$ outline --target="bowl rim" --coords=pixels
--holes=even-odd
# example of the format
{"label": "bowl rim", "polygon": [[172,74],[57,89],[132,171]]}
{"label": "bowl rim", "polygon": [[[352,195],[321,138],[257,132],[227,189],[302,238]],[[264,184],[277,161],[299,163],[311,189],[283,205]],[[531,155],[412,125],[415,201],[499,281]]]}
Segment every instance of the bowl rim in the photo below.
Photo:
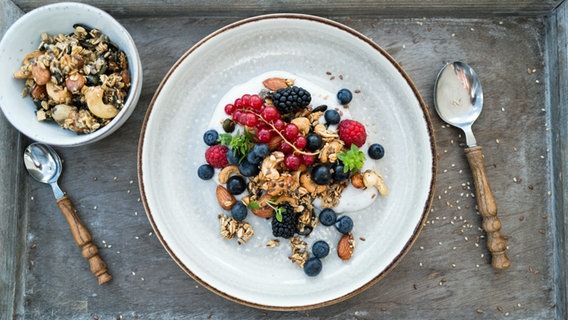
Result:
{"label": "bowl rim", "polygon": [[[111,15],[104,10],[88,4],[76,2],[59,2],[38,7],[24,14],[19,18],[8,28],[0,41],[0,48],[7,46],[14,37],[17,37],[17,30],[22,26],[29,23],[33,17],[57,10],[65,10],[72,8],[79,10],[90,10],[95,12],[101,16],[111,24],[112,28],[116,28],[118,34],[123,35],[129,48],[131,47],[132,54],[128,55],[129,69],[131,74],[136,73],[137,77],[131,77],[131,86],[128,95],[128,97],[119,113],[105,126],[91,133],[62,136],[55,135],[47,138],[41,137],[34,137],[32,132],[18,124],[17,119],[10,113],[3,110],[10,107],[6,104],[0,104],[0,109],[8,121],[16,129],[21,133],[31,139],[44,143],[61,147],[73,147],[80,146],[99,141],[112,133],[122,126],[136,108],[141,92],[143,80],[143,71],[140,56],[134,40],[126,28]],[[67,133],[65,129],[61,128],[62,132]],[[38,36],[42,33],[39,31]],[[125,51],[123,47],[121,51]]]}

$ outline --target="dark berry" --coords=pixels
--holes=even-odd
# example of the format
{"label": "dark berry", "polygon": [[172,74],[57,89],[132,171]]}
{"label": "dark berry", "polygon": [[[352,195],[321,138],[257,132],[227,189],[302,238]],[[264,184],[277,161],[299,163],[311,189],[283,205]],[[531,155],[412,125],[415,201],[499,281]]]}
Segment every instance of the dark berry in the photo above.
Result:
{"label": "dark berry", "polygon": [[211,165],[207,164],[204,164],[199,167],[197,172],[200,179],[207,180],[211,179],[214,175],[214,169]]}
{"label": "dark berry", "polygon": [[219,140],[219,135],[217,131],[213,129],[210,129],[204,133],[203,138],[204,142],[209,146],[215,145],[219,143],[218,138]]}
{"label": "dark berry", "polygon": [[325,226],[329,226],[333,225],[336,221],[336,214],[334,210],[330,208],[325,208],[320,212],[319,216],[319,220],[321,224]]}
{"label": "dark berry", "polygon": [[229,151],[228,149],[226,156],[229,163],[230,164],[238,164],[240,160],[240,158],[237,152],[233,149],[230,149],[229,147]]}
{"label": "dark berry", "polygon": [[332,176],[329,167],[328,167],[324,165],[319,165],[315,167],[314,167],[311,174],[312,179],[316,184],[321,185],[327,185],[331,180]]}
{"label": "dark berry", "polygon": [[316,276],[321,272],[322,268],[322,263],[320,259],[316,257],[312,257],[307,260],[304,265],[304,271],[306,275],[312,277]]}
{"label": "dark berry", "polygon": [[384,147],[381,145],[377,143],[375,143],[370,146],[368,150],[368,154],[370,158],[378,160],[384,157]]}
{"label": "dark berry", "polygon": [[247,158],[246,156],[247,161],[251,163],[252,164],[257,165],[264,159],[261,157],[252,150],[254,149],[251,149],[247,154]]}
{"label": "dark berry", "polygon": [[319,149],[323,146],[323,142],[322,137],[314,133],[310,133],[306,138],[307,138],[307,143],[306,148],[311,151],[315,151]]}
{"label": "dark berry", "polygon": [[282,210],[281,215],[275,214],[272,219],[271,223],[273,235],[276,237],[280,237],[288,239],[292,237],[296,231],[296,220],[294,212],[294,208],[288,204],[283,205],[284,210]]}
{"label": "dark berry", "polygon": [[342,105],[345,105],[351,102],[353,96],[350,90],[345,88],[340,90],[339,91],[337,94],[337,98]]}
{"label": "dark berry", "polygon": [[338,217],[335,223],[335,226],[338,231],[344,234],[350,233],[353,228],[353,223],[352,219],[348,216],[343,215],[343,216]]}
{"label": "dark berry", "polygon": [[263,159],[267,157],[270,153],[270,150],[267,144],[256,144],[252,149],[253,152]]}
{"label": "dark berry", "polygon": [[222,126],[223,126],[223,130],[228,133],[232,133],[234,131],[235,127],[235,121],[232,119],[227,118],[227,119],[224,120]]}
{"label": "dark berry", "polygon": [[239,171],[243,176],[248,177],[255,176],[256,174],[257,176],[260,171],[259,166],[250,162],[246,159],[244,159],[239,163],[238,167]]}
{"label": "dark berry", "polygon": [[330,248],[328,244],[328,243],[323,240],[320,240],[315,242],[312,246],[312,252],[315,257],[321,259],[325,257],[329,254]]}
{"label": "dark berry", "polygon": [[345,167],[343,163],[339,162],[337,162],[332,168],[333,173],[332,176],[335,181],[339,182],[347,180],[350,176],[350,175],[349,171],[345,172]]}
{"label": "dark berry", "polygon": [[235,203],[233,207],[231,209],[231,214],[234,219],[238,221],[241,221],[245,219],[248,213],[247,207],[240,201],[236,203]]}
{"label": "dark berry", "polygon": [[238,175],[234,175],[230,177],[229,178],[226,185],[228,190],[230,194],[236,195],[240,194],[246,190],[246,182],[244,178],[242,176]]}
{"label": "dark berry", "polygon": [[300,87],[293,86],[280,89],[274,92],[269,94],[269,98],[273,101],[274,106],[283,114],[293,113],[299,110],[308,106],[311,101],[311,97],[310,93],[306,90]]}
{"label": "dark berry", "polygon": [[340,122],[341,118],[341,117],[338,111],[333,109],[328,109],[330,110],[325,111],[324,116],[326,123],[331,124],[337,124]]}

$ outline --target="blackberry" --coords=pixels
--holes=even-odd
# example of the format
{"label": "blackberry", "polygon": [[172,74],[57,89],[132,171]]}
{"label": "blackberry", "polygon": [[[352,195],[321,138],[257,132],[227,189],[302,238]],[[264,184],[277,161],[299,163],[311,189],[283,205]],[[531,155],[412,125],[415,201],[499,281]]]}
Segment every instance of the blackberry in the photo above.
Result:
{"label": "blackberry", "polygon": [[287,114],[294,113],[299,110],[309,105],[311,101],[311,94],[306,90],[300,87],[294,86],[290,87],[283,88],[269,94],[269,98],[273,101],[274,106],[279,110],[281,114]]}
{"label": "blackberry", "polygon": [[281,215],[281,220],[279,221],[276,214],[272,219],[272,231],[274,236],[283,238],[288,239],[292,237],[296,231],[296,220],[293,207],[288,204],[283,205],[284,210]]}

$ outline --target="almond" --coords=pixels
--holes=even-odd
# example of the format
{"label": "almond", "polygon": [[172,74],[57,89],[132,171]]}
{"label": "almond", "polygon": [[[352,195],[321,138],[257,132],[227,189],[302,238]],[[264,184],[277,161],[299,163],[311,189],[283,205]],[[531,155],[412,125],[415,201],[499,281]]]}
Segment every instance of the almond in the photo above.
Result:
{"label": "almond", "polygon": [[268,146],[271,151],[272,151],[276,150],[280,148],[280,145],[283,139],[279,135],[275,135],[268,143]]}
{"label": "almond", "polygon": [[339,241],[337,249],[338,256],[343,260],[348,260],[352,257],[355,245],[354,240],[354,239],[351,233],[342,236],[342,237]]}
{"label": "almond", "polygon": [[236,200],[234,196],[230,193],[229,193],[227,189],[220,185],[218,185],[216,189],[216,196],[219,203],[221,207],[225,210],[230,210],[236,202]]}
{"label": "almond", "polygon": [[286,88],[287,84],[286,79],[280,78],[275,78],[277,77],[273,78],[269,78],[263,81],[263,85],[268,89],[272,91],[275,91],[279,89]]}
{"label": "almond", "polygon": [[262,207],[260,208],[251,210],[254,215],[264,218],[270,218],[272,217],[274,213],[274,209],[270,207]]}

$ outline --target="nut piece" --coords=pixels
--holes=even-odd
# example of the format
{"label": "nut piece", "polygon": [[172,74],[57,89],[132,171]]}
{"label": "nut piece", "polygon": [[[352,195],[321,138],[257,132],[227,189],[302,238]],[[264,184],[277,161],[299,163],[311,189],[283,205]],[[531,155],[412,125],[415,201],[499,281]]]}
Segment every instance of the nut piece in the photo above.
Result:
{"label": "nut piece", "polygon": [[225,210],[229,210],[233,207],[236,202],[236,200],[234,196],[230,193],[229,193],[227,189],[220,185],[218,185],[216,189],[216,195],[219,205]]}
{"label": "nut piece", "polygon": [[311,124],[308,118],[304,117],[299,117],[291,120],[291,123],[296,125],[298,127],[300,135],[305,135],[310,132]]}
{"label": "nut piece", "polygon": [[37,85],[44,85],[48,83],[51,77],[51,74],[49,70],[45,68],[40,67],[37,63],[32,66],[31,73],[33,78]]}
{"label": "nut piece", "polygon": [[279,89],[285,88],[288,86],[286,80],[287,79],[273,77],[275,78],[269,78],[263,81],[263,86],[272,91],[275,91]]}
{"label": "nut piece", "polygon": [[[89,110],[96,116],[103,119],[111,119],[115,117],[120,111],[114,106],[110,104],[105,104],[102,99],[104,91],[102,87],[99,86],[95,87],[88,87],[85,93],[85,97]],[[48,90],[49,93],[49,87]]]}
{"label": "nut piece", "polygon": [[363,174],[363,182],[366,187],[370,187],[372,186],[376,187],[379,193],[383,196],[387,195],[388,193],[388,189],[381,175],[380,174],[373,170],[366,170]]}
{"label": "nut piece", "polygon": [[358,172],[352,176],[351,179],[351,183],[355,188],[360,189],[365,187],[364,181],[363,180],[363,176]]}
{"label": "nut piece", "polygon": [[345,261],[348,260],[352,257],[355,246],[353,235],[350,233],[342,236],[342,237],[339,241],[337,249],[338,257]]}
{"label": "nut piece", "polygon": [[51,82],[47,82],[49,83],[46,83],[46,90],[48,95],[54,102],[59,104],[62,103],[67,103],[67,99],[71,99],[71,95],[67,89],[59,86]]}
{"label": "nut piece", "polygon": [[65,83],[68,90],[73,93],[80,91],[85,84],[86,82],[86,77],[81,74],[73,74],[66,79]]}
{"label": "nut piece", "polygon": [[218,175],[218,179],[221,184],[226,184],[228,180],[232,175],[239,174],[239,170],[237,165],[230,165],[225,167],[220,171]]}

